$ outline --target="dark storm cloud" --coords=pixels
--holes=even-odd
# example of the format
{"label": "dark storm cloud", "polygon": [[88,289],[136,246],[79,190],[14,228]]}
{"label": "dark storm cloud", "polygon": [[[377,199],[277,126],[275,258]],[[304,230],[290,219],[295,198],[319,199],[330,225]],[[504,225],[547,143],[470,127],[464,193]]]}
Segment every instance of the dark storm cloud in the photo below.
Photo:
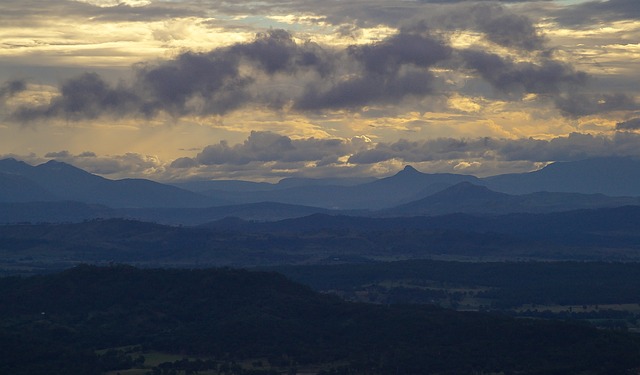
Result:
{"label": "dark storm cloud", "polygon": [[[165,62],[158,65],[138,66],[136,88],[140,90],[145,99],[142,111],[151,116],[161,110],[165,111],[175,116],[184,115],[190,112],[211,113],[224,113],[231,109],[236,108],[248,99],[244,89],[250,82],[249,78],[240,76],[238,70],[238,60],[227,54],[216,51],[206,54],[186,53],[181,55],[174,60]],[[188,101],[195,97],[201,98],[203,102],[203,107],[199,109],[188,108]]]}
{"label": "dark storm cloud", "polygon": [[[351,152],[354,145],[339,139],[320,139],[312,138],[292,140],[288,137],[269,132],[252,131],[249,137],[244,143],[231,146],[225,141],[221,141],[219,144],[207,146],[194,158],[198,163],[204,165],[221,165],[225,164],[236,165],[242,165],[257,161],[262,162],[275,162],[292,163],[310,161],[318,162],[320,164],[336,163],[338,158]],[[189,161],[177,159],[175,167],[184,167],[189,164]]]}
{"label": "dark storm cloud", "polygon": [[292,74],[292,67],[325,69],[317,53],[317,48],[306,49],[295,44],[288,33],[276,30],[258,35],[254,42],[214,50],[208,53],[195,53],[189,52],[179,55],[176,59],[154,64],[141,64],[136,67],[136,79],[132,84],[113,87],[95,73],[87,73],[64,82],[60,89],[60,95],[51,101],[49,105],[37,107],[23,107],[14,112],[14,117],[24,122],[44,118],[59,117],[72,120],[91,119],[104,115],[119,117],[126,114],[152,117],[162,110],[174,116],[190,114],[222,114],[239,107],[253,99],[247,89],[257,78],[247,74],[241,75],[239,71],[241,64],[252,64],[260,71],[270,74],[282,71]]}
{"label": "dark storm cloud", "polygon": [[409,96],[423,96],[431,93],[431,84],[434,76],[428,72],[420,71],[409,71],[388,76],[372,74],[366,74],[362,76],[341,81],[326,89],[320,84],[315,83],[308,85],[304,94],[295,102],[295,108],[302,110],[340,109],[347,108],[356,108],[371,104],[385,104],[397,103]]}
{"label": "dark storm cloud", "polygon": [[564,8],[558,12],[556,20],[560,23],[575,26],[593,27],[595,25],[605,22],[611,22],[625,20],[635,20],[640,19],[640,7],[637,0],[608,0],[604,1],[591,1]]}
{"label": "dark storm cloud", "polygon": [[[189,115],[222,115],[249,105],[266,107],[277,110],[287,107],[302,111],[317,111],[329,109],[357,109],[374,104],[397,104],[408,98],[423,98],[441,92],[445,82],[433,73],[432,68],[464,69],[474,72],[500,92],[515,100],[528,93],[557,97],[556,102],[565,114],[580,116],[592,107],[583,108],[579,97],[568,95],[572,88],[585,84],[587,75],[541,54],[536,62],[519,62],[489,52],[474,50],[456,51],[441,38],[433,35],[421,22],[401,29],[399,33],[377,43],[349,47],[343,50],[323,48],[312,42],[296,42],[292,35],[282,29],[258,33],[253,41],[237,44],[203,53],[186,52],[171,60],[136,65],[133,82],[111,85],[95,73],[87,73],[64,82],[60,88],[60,94],[45,106],[24,106],[14,112],[12,117],[23,122],[51,118],[61,118],[74,121],[109,116],[113,117],[134,116],[150,118],[162,113],[177,117]],[[623,108],[613,102],[621,98],[613,96],[605,101],[610,104],[596,106],[601,111]],[[507,29],[517,22],[505,21],[491,35],[507,34]],[[501,11],[489,11],[487,18],[514,17]],[[523,48],[525,38],[517,37],[517,43],[504,40],[503,44],[514,43]],[[535,34],[527,28],[525,34]]]}
{"label": "dark storm cloud", "polygon": [[640,129],[640,118],[634,118],[629,120],[617,123],[616,125],[616,129],[619,130],[636,130]]}
{"label": "dark storm cloud", "polygon": [[451,48],[439,40],[416,33],[404,31],[393,36],[382,42],[374,44],[361,46],[353,46],[348,49],[349,54],[362,63],[366,70],[371,73],[384,75],[396,73],[402,65],[411,64],[420,67],[429,67],[449,57],[451,53]]}
{"label": "dark storm cloud", "polygon": [[557,94],[567,87],[586,84],[587,76],[584,72],[575,71],[571,66],[553,60],[545,59],[539,63],[523,62],[516,62],[493,53],[475,50],[466,50],[459,52],[464,64],[475,71],[495,88],[506,93],[522,94],[526,93],[545,94]]}
{"label": "dark storm cloud", "polygon": [[4,99],[9,98],[27,89],[26,81],[22,80],[12,80],[6,82],[0,86],[0,100]]}
{"label": "dark storm cloud", "polygon": [[591,157],[604,156],[640,156],[640,150],[636,147],[640,139],[640,135],[629,133],[617,133],[612,137],[578,133],[573,133],[565,137],[559,137],[549,140],[541,140],[532,138],[516,140],[488,138],[467,139],[445,138],[417,141],[402,140],[392,143],[378,143],[375,148],[356,153],[349,158],[349,163],[362,164],[372,164],[392,160],[400,160],[406,162],[420,162],[444,160],[471,160],[475,159],[490,160],[544,162],[578,160]]}
{"label": "dark storm cloud", "polygon": [[177,169],[188,168],[196,167],[200,164],[193,158],[185,157],[181,157],[181,158],[176,159],[170,163],[170,168],[175,168]]}
{"label": "dark storm cloud", "polygon": [[578,117],[613,111],[626,110],[634,110],[639,108],[640,106],[635,99],[628,95],[620,93],[608,94],[583,94],[570,92],[570,93],[558,96],[555,100],[557,107],[566,115],[572,117]]}
{"label": "dark storm cloud", "polygon": [[284,30],[269,30],[268,32],[258,33],[255,40],[249,43],[237,44],[231,47],[226,51],[229,55],[239,57],[258,65],[263,70],[268,74],[283,73],[293,73],[301,69],[314,69],[322,74],[332,69],[332,64],[326,51],[314,43],[309,42],[297,44],[290,33]]}
{"label": "dark storm cloud", "polygon": [[[144,113],[154,113],[162,109],[174,115],[195,114],[223,114],[251,102],[276,108],[286,101],[281,98],[282,92],[263,92],[257,97],[250,92],[252,85],[263,78],[260,74],[274,75],[279,73],[287,77],[294,77],[300,71],[315,71],[322,77],[332,70],[333,64],[328,54],[315,44],[310,42],[298,44],[294,41],[292,35],[283,30],[271,30],[264,33],[259,33],[253,42],[237,44],[227,48],[220,48],[204,54],[186,53],[173,60],[157,65],[141,66],[138,70],[138,87],[143,87],[143,96],[148,99],[144,109]],[[253,67],[253,70],[242,73],[240,71],[243,66]],[[189,103],[193,99],[199,99],[196,108]]]}
{"label": "dark storm cloud", "polygon": [[540,30],[536,27],[531,19],[523,15],[514,13],[503,6],[495,3],[486,4],[475,3],[456,7],[443,16],[441,21],[435,20],[437,24],[442,24],[453,30],[460,29],[469,29],[484,32],[485,38],[497,44],[510,48],[527,51],[544,50],[545,39]]}
{"label": "dark storm cloud", "polygon": [[140,99],[126,87],[112,87],[97,74],[93,73],[86,73],[80,76],[71,79],[62,84],[59,96],[53,99],[49,105],[33,107],[20,107],[13,115],[17,120],[25,122],[41,118],[60,117],[71,120],[88,119],[94,119],[105,113],[121,116],[136,111]]}
{"label": "dark storm cloud", "polygon": [[348,56],[356,61],[362,68],[358,69],[357,73],[347,79],[342,79],[327,87],[323,82],[313,82],[307,85],[304,93],[295,103],[296,108],[304,110],[314,110],[332,108],[354,108],[374,103],[396,103],[408,96],[415,96],[420,97],[430,94],[432,90],[431,84],[435,77],[426,69],[448,58],[451,54],[452,49],[441,41],[434,38],[416,33],[402,31],[382,42],[361,46],[353,46],[348,49]]}
{"label": "dark storm cloud", "polygon": [[[72,120],[93,119],[103,115],[118,117],[129,115],[152,117],[161,111],[177,116],[192,114],[200,115],[223,114],[251,103],[277,108],[290,101],[299,109],[351,108],[374,103],[397,103],[408,95],[421,96],[429,94],[433,75],[426,69],[449,56],[451,49],[439,41],[423,35],[401,33],[383,42],[366,46],[353,47],[346,51],[327,51],[312,42],[296,43],[290,34],[281,30],[272,30],[258,35],[254,41],[217,49],[207,53],[186,52],[171,60],[154,64],[140,64],[135,68],[136,78],[132,84],[112,86],[95,73],[87,73],[64,82],[60,89],[60,95],[52,100],[49,105],[37,107],[23,107],[14,112],[14,117],[24,122],[44,118],[58,117]],[[305,92],[301,94],[293,92],[264,89],[256,95],[256,84],[267,81],[266,77],[284,82],[294,80],[296,84],[307,82]],[[343,78],[344,72],[335,63],[341,58],[349,65],[363,67],[355,71],[346,72],[348,79]],[[305,81],[296,82],[296,76],[314,73]]]}

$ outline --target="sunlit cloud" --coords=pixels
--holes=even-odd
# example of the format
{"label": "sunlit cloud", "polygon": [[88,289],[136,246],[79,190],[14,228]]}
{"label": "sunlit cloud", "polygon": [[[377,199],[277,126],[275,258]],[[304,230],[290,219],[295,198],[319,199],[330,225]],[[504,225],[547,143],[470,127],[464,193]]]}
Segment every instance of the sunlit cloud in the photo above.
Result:
{"label": "sunlit cloud", "polygon": [[[637,62],[640,57],[640,17],[635,0],[578,1],[429,1],[393,3],[383,0],[320,3],[308,0],[286,3],[274,1],[249,2],[53,0],[46,2],[6,0],[0,8],[0,154],[43,159],[56,157],[108,176],[141,176],[168,179],[207,177],[271,180],[291,175],[383,175],[400,169],[405,162],[415,163],[424,170],[482,174],[536,169],[548,161],[613,154],[634,156],[631,145],[637,140],[640,95]],[[438,146],[443,139],[463,141],[476,146],[476,139],[491,139],[493,144],[535,148],[541,157],[515,158],[496,145],[481,152],[454,155]],[[260,134],[289,142],[295,149],[269,157],[247,154],[241,145],[252,144]],[[405,142],[433,149],[431,153],[393,153],[388,150]],[[213,164],[205,150],[226,156]],[[365,137],[370,141],[355,148],[357,137]]]}

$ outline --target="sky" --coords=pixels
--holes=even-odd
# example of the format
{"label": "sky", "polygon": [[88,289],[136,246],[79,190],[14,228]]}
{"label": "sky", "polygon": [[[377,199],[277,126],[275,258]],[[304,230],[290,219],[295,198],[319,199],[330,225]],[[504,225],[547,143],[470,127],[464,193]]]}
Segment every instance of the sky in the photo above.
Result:
{"label": "sky", "polygon": [[637,0],[539,0],[483,1],[453,0],[264,0],[260,1],[152,0],[0,0],[0,158],[12,157],[35,165],[54,158],[111,179],[145,178],[163,182],[209,179],[236,179],[273,182],[286,177],[384,177],[410,165],[426,173],[457,173],[483,176],[536,170],[551,162],[610,156],[640,157],[640,6]]}

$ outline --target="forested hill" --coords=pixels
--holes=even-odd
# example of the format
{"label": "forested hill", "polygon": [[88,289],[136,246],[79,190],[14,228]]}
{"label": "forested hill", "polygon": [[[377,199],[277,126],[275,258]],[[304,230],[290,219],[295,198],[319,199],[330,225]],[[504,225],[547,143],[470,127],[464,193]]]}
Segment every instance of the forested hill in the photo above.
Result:
{"label": "forested hill", "polygon": [[24,278],[0,278],[0,341],[0,374],[99,374],[105,369],[93,350],[138,345],[150,350],[205,356],[209,358],[244,359],[267,358],[270,366],[319,364],[326,375],[334,365],[349,374],[455,374],[515,372],[521,374],[580,374],[625,373],[628,369],[640,367],[640,338],[628,334],[602,331],[585,326],[553,321],[523,320],[478,313],[463,313],[427,306],[386,306],[348,303],[331,296],[318,294],[277,274],[228,269],[184,270],[143,270],[125,266],[104,267],[82,266],[57,274]]}

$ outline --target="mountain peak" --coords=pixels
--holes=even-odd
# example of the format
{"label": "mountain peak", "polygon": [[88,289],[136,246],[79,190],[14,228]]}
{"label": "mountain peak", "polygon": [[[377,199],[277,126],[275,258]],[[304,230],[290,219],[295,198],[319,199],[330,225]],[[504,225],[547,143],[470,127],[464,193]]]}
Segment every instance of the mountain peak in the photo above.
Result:
{"label": "mountain peak", "polygon": [[57,171],[55,172],[65,171],[71,173],[75,173],[79,175],[90,176],[100,178],[84,170],[67,163],[54,160],[50,160],[46,162],[35,167],[42,170]]}
{"label": "mountain peak", "polygon": [[410,165],[406,165],[402,171],[400,172],[404,173],[419,174],[420,172]]}
{"label": "mountain peak", "polygon": [[14,158],[8,158],[0,160],[0,172],[20,174],[25,171],[34,167],[22,161],[20,161]]}

